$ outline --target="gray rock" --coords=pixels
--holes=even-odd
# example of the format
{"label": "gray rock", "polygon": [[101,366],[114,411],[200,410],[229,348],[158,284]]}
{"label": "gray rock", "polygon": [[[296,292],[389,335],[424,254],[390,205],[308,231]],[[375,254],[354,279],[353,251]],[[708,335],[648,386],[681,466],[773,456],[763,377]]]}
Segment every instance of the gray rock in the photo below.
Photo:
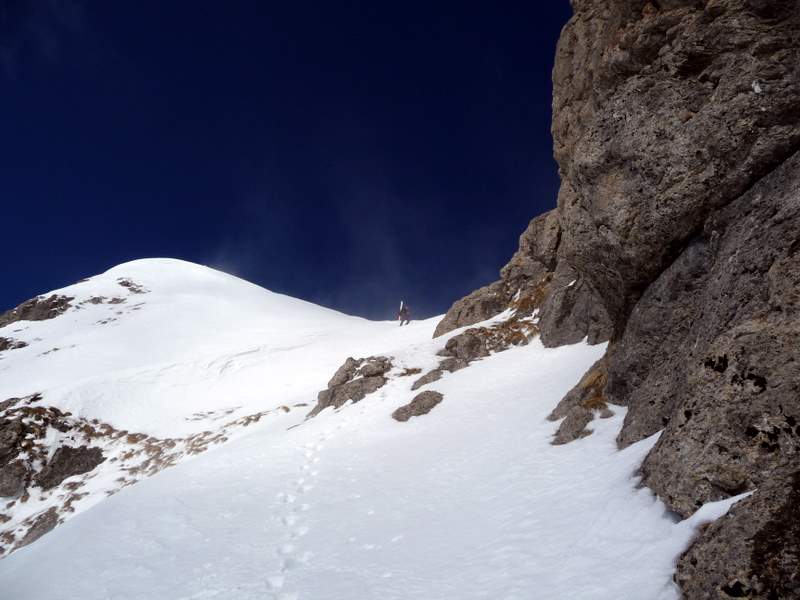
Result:
{"label": "gray rock", "polygon": [[348,357],[344,363],[339,367],[328,383],[328,388],[333,388],[346,382],[354,378],[357,370],[361,363],[362,362],[351,357]]}
{"label": "gray rock", "polygon": [[74,447],[60,446],[36,478],[36,483],[46,490],[56,486],[69,477],[89,472],[105,460],[100,448],[86,446]]}
{"label": "gray rock", "polygon": [[482,338],[468,330],[449,339],[446,344],[444,349],[440,350],[438,356],[448,357],[463,361],[467,363],[472,361],[489,355],[485,342]]}
{"label": "gray rock", "polygon": [[0,469],[0,497],[17,497],[23,493],[28,483],[30,474],[27,465],[21,461],[17,460],[4,465]]}
{"label": "gray rock", "polygon": [[511,299],[505,292],[502,286],[498,281],[490,285],[480,288],[454,303],[437,326],[434,333],[434,337],[438,337],[450,331],[486,320],[504,311],[507,307]]}
{"label": "gray rock", "polygon": [[705,528],[678,561],[675,581],[681,588],[686,599],[748,598],[753,600],[800,599],[800,471],[784,473],[768,482],[751,496],[735,504],[727,514]]}
{"label": "gray rock", "polygon": [[454,357],[450,357],[444,359],[440,361],[439,368],[452,373],[467,367],[468,365],[467,361],[459,358]]}
{"label": "gray rock", "polygon": [[26,433],[24,425],[19,419],[6,419],[0,418],[0,465],[4,465],[15,457],[20,452],[20,445]]}
{"label": "gray rock", "polygon": [[607,380],[607,358],[603,357],[594,363],[581,379],[559,403],[547,418],[554,421],[564,418],[576,407],[582,407],[590,410],[602,411],[607,408],[606,400],[604,392]]}
{"label": "gray rock", "polygon": [[587,430],[586,427],[594,418],[594,414],[591,410],[579,405],[573,407],[567,412],[566,417],[559,426],[551,443],[554,445],[561,445],[590,434],[592,430]]}
{"label": "gray rock", "polygon": [[500,272],[501,279],[476,291],[455,303],[436,327],[434,338],[454,329],[478,323],[509,309],[514,309],[515,318],[525,318],[539,310],[541,335],[544,345],[551,346],[577,342],[588,336],[590,344],[608,340],[612,329],[611,323],[593,288],[576,273],[562,257],[559,249],[562,232],[556,211],[550,211],[533,219],[520,238],[518,250]]}
{"label": "gray rock", "polygon": [[443,369],[438,368],[429,372],[416,380],[412,385],[410,390],[414,391],[425,385],[432,383],[441,379],[443,373]]}
{"label": "gray rock", "polygon": [[565,261],[560,261],[555,271],[546,296],[541,306],[539,325],[541,342],[546,348],[577,343],[586,338],[589,344],[596,344],[608,340],[612,333],[612,324],[595,291],[587,280],[583,278]]}
{"label": "gray rock", "polygon": [[403,422],[407,421],[414,416],[420,416],[426,414],[443,400],[443,395],[439,392],[428,390],[430,391],[424,391],[416,395],[410,403],[395,410],[392,414],[392,418],[398,421]]}
{"label": "gray rock", "polygon": [[561,242],[564,258],[589,281],[601,297],[619,333],[638,297],[702,228],[708,217],[744,193],[748,188],[795,152],[800,144],[800,115],[797,100],[800,95],[800,46],[796,34],[800,26],[800,15],[796,3],[735,0],[662,2],[581,0],[573,3],[575,13],[562,32],[556,52],[552,128],[555,155],[562,179],[557,212],[563,232]]}
{"label": "gray rock", "polygon": [[371,357],[365,361],[358,371],[358,374],[363,377],[373,377],[383,375],[391,369],[392,365],[391,361],[385,357]]}
{"label": "gray rock", "polygon": [[0,314],[0,328],[4,327],[12,323],[19,321],[38,321],[54,318],[62,314],[72,306],[71,302],[74,298],[61,295],[52,295],[48,297],[38,297],[31,299],[4,313]]}
{"label": "gray rock", "polygon": [[[599,297],[614,326],[608,354],[607,399],[629,406],[619,442],[622,447],[665,429],[642,466],[643,480],[677,513],[688,516],[701,504],[756,487],[760,490],[736,517],[708,528],[681,569],[689,576],[680,580],[687,598],[797,598],[795,558],[796,539],[774,533],[759,554],[771,557],[766,564],[753,566],[757,553],[746,554],[749,536],[778,508],[768,508],[765,490],[800,463],[800,370],[800,262],[797,257],[800,237],[800,68],[800,13],[797,3],[759,0],[671,1],[573,0],[575,14],[561,34],[554,70],[553,138],[562,181],[557,207],[562,233],[558,254]],[[552,293],[542,307],[543,340],[558,344],[577,337],[553,315],[572,313],[570,306]]]}
{"label": "gray rock", "polygon": [[316,405],[307,417],[312,417],[328,407],[339,408],[348,401],[358,402],[384,385],[389,380],[384,376],[392,367],[391,359],[379,356],[357,359],[350,357],[339,368],[328,383],[328,388],[319,392]]}
{"label": "gray rock", "polygon": [[[537,296],[535,288],[539,287],[555,267],[557,250],[560,238],[560,229],[555,211],[550,211],[533,219],[520,237],[519,248],[508,263],[501,270],[501,279],[468,295],[454,304],[437,327],[434,333],[436,337],[458,328],[474,324],[497,315],[510,307],[516,296]],[[528,313],[538,306],[538,300],[525,307]]]}
{"label": "gray rock", "polygon": [[663,433],[643,464],[644,479],[678,514],[690,515],[700,503],[725,497],[761,484],[775,467],[800,459],[795,429],[789,423],[800,420],[800,265],[795,254],[800,233],[800,156],[793,157],[736,201],[717,212],[698,236],[646,291],[633,310],[624,332],[609,350],[609,380],[606,392],[611,402],[629,405],[619,440],[622,447],[665,428]]}
{"label": "gray rock", "polygon": [[53,506],[46,511],[38,515],[22,539],[17,545],[18,548],[31,544],[53,529],[58,523],[58,512]]}

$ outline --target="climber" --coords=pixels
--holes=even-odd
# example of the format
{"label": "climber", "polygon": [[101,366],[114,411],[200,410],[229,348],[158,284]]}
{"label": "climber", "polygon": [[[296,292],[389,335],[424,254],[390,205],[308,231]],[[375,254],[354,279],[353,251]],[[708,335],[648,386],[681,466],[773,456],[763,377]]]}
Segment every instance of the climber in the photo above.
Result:
{"label": "climber", "polygon": [[409,307],[401,300],[400,309],[397,317],[400,322],[400,326],[403,326],[403,324],[410,324],[411,319],[411,315]]}

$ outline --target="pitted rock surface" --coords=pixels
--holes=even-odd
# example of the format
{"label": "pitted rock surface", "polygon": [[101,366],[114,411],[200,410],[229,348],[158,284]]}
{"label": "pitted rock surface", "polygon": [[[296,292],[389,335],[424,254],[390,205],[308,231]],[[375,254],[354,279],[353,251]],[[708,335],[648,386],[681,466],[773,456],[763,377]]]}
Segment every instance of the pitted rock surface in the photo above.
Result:
{"label": "pitted rock surface", "polygon": [[643,291],[703,227],[708,217],[741,195],[800,147],[800,11],[795,1],[716,0],[712,1],[574,0],[574,15],[561,33],[554,68],[553,124],[554,149],[562,180],[558,204],[564,257],[598,291],[619,333],[628,314]]}
{"label": "pitted rock surface", "polygon": [[780,474],[749,497],[735,504],[726,515],[710,525],[679,559],[675,579],[687,598],[747,598],[753,600],[800,599],[800,471],[788,471]]}
{"label": "pitted rock surface", "polygon": [[[553,138],[562,181],[557,210],[562,232],[558,255],[593,288],[613,322],[614,332],[608,355],[607,400],[629,406],[618,441],[622,447],[665,429],[642,466],[644,481],[676,512],[689,516],[701,504],[758,487],[759,493],[735,507],[736,519],[724,519],[701,532],[692,557],[691,577],[677,577],[687,598],[798,597],[778,557],[753,580],[739,557],[721,550],[739,533],[764,521],[760,492],[798,464],[800,331],[798,325],[800,211],[800,8],[796,1],[731,0],[650,2],[634,0],[573,0],[574,16],[561,33],[554,70]],[[788,556],[793,548],[788,538],[772,536],[771,557]]]}

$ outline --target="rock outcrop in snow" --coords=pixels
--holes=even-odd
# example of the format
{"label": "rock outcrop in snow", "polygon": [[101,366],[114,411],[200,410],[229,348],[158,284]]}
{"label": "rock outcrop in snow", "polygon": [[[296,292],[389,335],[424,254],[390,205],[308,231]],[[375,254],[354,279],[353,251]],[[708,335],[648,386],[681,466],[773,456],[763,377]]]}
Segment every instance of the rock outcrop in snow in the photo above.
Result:
{"label": "rock outcrop in snow", "polygon": [[520,238],[519,249],[501,271],[499,280],[470,294],[454,303],[436,329],[433,336],[439,336],[455,329],[481,322],[508,310],[513,310],[519,318],[538,314],[538,326],[543,344],[550,347],[579,342],[587,336],[591,344],[607,341],[611,332],[610,322],[592,287],[564,259],[560,249],[562,232],[557,211],[551,211],[533,219]]}
{"label": "rock outcrop in snow", "polygon": [[308,414],[312,417],[329,407],[339,408],[348,401],[357,402],[384,386],[388,380],[385,375],[393,367],[390,358],[379,356],[356,359],[349,357],[336,372],[330,380],[326,389],[319,392],[316,407]]}

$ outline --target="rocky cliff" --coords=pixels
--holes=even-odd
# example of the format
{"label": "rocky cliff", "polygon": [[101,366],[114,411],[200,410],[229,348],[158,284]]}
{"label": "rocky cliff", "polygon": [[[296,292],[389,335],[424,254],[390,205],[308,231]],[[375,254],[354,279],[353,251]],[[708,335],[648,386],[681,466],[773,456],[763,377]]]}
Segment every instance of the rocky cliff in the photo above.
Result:
{"label": "rocky cliff", "polygon": [[[502,272],[501,280],[456,303],[440,326],[442,332],[503,311],[522,296],[539,316],[543,344],[556,346],[589,336],[589,342],[612,338],[602,371],[590,379],[604,382],[603,400],[629,407],[618,441],[622,447],[664,430],[642,466],[643,479],[679,516],[690,516],[702,503],[755,491],[726,516],[703,532],[679,562],[675,578],[688,598],[800,598],[800,545],[796,532],[797,483],[800,472],[800,153],[800,6],[796,0],[573,0],[574,15],[561,34],[554,67],[553,138],[562,181],[556,210],[534,220],[521,239],[520,250]],[[588,417],[576,391],[564,407],[572,407],[564,423],[583,423]]]}

